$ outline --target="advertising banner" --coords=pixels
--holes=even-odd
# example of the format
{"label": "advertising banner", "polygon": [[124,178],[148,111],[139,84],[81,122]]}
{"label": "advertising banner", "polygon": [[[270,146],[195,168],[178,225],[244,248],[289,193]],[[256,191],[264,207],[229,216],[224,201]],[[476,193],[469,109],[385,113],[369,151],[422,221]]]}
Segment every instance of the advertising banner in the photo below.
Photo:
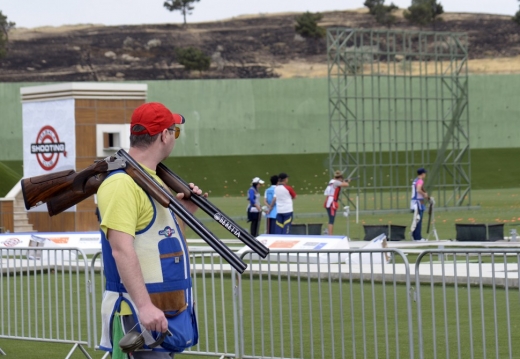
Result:
{"label": "advertising banner", "polygon": [[[75,121],[74,99],[57,100],[36,102],[26,102],[22,104],[23,128],[23,158],[24,178],[37,176],[70,169],[75,169],[76,154]],[[32,209],[36,211],[47,211],[46,206],[39,206]],[[75,211],[75,207],[68,209]]]}
{"label": "advertising banner", "polygon": [[[279,250],[294,251],[298,250],[323,251],[341,249],[350,249],[348,237],[342,236],[306,235],[261,235],[256,238],[272,251]],[[302,253],[298,255],[297,253],[284,254],[270,253],[271,260],[278,260],[292,262],[317,263],[335,263],[346,260],[347,254],[338,254],[316,253]],[[246,246],[238,252],[241,253],[250,248]],[[252,256],[258,260],[260,258],[256,254]]]}
{"label": "advertising banner", "polygon": [[27,259],[40,259],[43,252],[37,248],[51,248],[70,247],[83,249],[86,255],[98,253],[101,249],[101,237],[100,232],[65,232],[61,233],[43,232],[35,233],[10,233],[0,234],[0,248],[35,247],[27,253]]}

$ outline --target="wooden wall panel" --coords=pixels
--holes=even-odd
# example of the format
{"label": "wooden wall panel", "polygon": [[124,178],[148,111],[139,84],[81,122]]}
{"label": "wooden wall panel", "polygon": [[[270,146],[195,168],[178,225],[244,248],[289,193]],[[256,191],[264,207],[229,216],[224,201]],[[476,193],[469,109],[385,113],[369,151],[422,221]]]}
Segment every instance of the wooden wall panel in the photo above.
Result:
{"label": "wooden wall panel", "polygon": [[97,206],[96,205],[94,201],[94,196],[92,196],[84,200],[77,205],[77,211],[81,212],[84,211],[89,211],[94,213]]}
{"label": "wooden wall panel", "polygon": [[95,124],[97,120],[97,112],[95,108],[75,108],[75,123],[77,127],[77,125],[88,124]]}
{"label": "wooden wall panel", "polygon": [[125,104],[126,114],[127,123],[130,123],[132,113],[136,108],[145,103],[145,101],[143,100],[125,100]]}
{"label": "wooden wall panel", "polygon": [[12,201],[0,201],[0,227],[3,227],[3,230],[6,231],[13,232],[14,230],[14,202]]}
{"label": "wooden wall panel", "polygon": [[123,99],[116,99],[112,100],[98,100],[97,104],[97,108],[100,109],[111,109],[124,108],[125,106],[125,100]]}
{"label": "wooden wall panel", "polygon": [[91,125],[76,125],[76,154],[77,158],[83,158],[87,157],[91,159],[95,159],[96,155],[96,128],[95,123]]}
{"label": "wooden wall panel", "polygon": [[124,108],[118,108],[114,109],[97,109],[97,124],[122,124],[126,123],[126,113]]}
{"label": "wooden wall panel", "polygon": [[98,100],[94,99],[76,99],[75,102],[75,107],[78,108],[96,108],[97,106]]}
{"label": "wooden wall panel", "polygon": [[63,232],[67,231],[70,232],[75,231],[75,212],[65,212],[52,217],[49,216],[47,212],[31,212],[27,214],[29,218],[29,223],[33,224],[34,229],[40,232]]}
{"label": "wooden wall panel", "polygon": [[94,211],[80,211],[76,213],[76,231],[95,231],[99,230],[99,223],[96,215]]}
{"label": "wooden wall panel", "polygon": [[79,158],[77,159],[76,160],[76,171],[78,171],[78,172],[86,168],[94,163],[94,160],[89,158]]}

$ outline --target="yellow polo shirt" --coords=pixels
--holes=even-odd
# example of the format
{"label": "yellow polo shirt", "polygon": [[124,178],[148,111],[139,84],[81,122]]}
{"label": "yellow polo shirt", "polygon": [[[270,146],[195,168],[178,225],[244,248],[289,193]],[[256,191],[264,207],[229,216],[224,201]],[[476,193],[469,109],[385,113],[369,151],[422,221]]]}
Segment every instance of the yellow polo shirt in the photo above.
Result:
{"label": "yellow polo shirt", "polygon": [[[98,206],[101,216],[102,221],[100,226],[106,236],[108,228],[122,232],[135,237],[135,233],[145,228],[151,221],[153,217],[153,208],[147,194],[134,181],[130,176],[125,173],[116,173],[104,180],[97,192]],[[164,186],[164,184],[156,174],[156,172],[141,165],[146,172],[153,176],[160,184]]]}

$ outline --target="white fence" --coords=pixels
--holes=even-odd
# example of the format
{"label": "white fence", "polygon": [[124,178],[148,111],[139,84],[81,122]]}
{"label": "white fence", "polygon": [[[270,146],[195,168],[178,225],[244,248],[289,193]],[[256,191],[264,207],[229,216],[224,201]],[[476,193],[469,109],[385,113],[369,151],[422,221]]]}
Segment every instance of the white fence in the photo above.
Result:
{"label": "white fence", "polygon": [[[520,345],[516,327],[520,320],[520,304],[519,277],[520,249],[426,250],[419,254],[414,265],[409,265],[406,254],[398,250],[389,248],[370,250],[273,250],[267,260],[260,260],[250,252],[240,254],[249,267],[241,276],[210,249],[192,249],[193,281],[200,335],[199,343],[184,353],[226,358],[520,358]],[[90,258],[77,248],[42,248],[40,258],[27,259],[28,251],[35,248],[1,248],[0,262],[3,274],[0,278],[1,329],[0,338],[60,343],[72,345],[68,357],[78,349],[91,358],[85,347],[95,348],[98,344],[100,331],[100,304],[103,288],[102,264],[99,253]],[[0,354],[16,354],[0,349]]]}
{"label": "white fence", "polygon": [[83,346],[92,346],[90,302],[91,295],[89,285],[88,264],[86,256],[80,249],[63,247],[58,249],[26,247],[0,248],[0,265],[2,272],[0,279],[0,315],[1,321],[0,338],[7,339],[16,339],[71,344],[72,348],[67,358],[78,348],[88,357],[90,357]]}

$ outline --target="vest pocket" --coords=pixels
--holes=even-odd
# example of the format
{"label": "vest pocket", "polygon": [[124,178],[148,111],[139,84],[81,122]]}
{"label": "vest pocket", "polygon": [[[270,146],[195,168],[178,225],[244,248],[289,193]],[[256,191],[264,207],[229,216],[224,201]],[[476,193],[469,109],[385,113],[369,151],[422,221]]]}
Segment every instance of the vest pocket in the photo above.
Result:
{"label": "vest pocket", "polygon": [[166,282],[184,279],[185,278],[184,267],[184,259],[183,252],[172,252],[174,253],[160,254],[161,264],[164,281]]}
{"label": "vest pocket", "polygon": [[150,298],[153,304],[160,309],[165,312],[169,312],[171,314],[179,312],[185,310],[187,306],[185,290],[181,289],[181,290],[172,291],[168,292],[154,293],[150,293]]}

